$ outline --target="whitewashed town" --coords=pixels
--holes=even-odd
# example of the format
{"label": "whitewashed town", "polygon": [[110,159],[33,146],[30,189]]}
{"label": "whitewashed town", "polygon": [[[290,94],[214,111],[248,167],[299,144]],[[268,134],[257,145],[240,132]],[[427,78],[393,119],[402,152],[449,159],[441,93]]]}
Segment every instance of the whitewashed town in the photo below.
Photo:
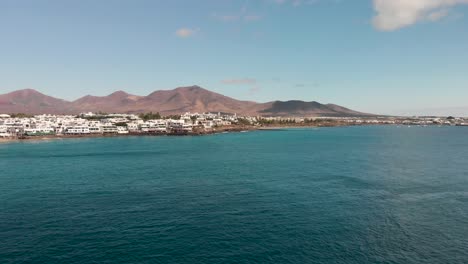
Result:
{"label": "whitewashed town", "polygon": [[89,112],[76,115],[37,115],[33,116],[0,114],[0,138],[20,138],[46,136],[66,136],[133,135],[195,135],[231,131],[238,131],[267,128],[305,126],[333,126],[356,125],[393,125],[416,126],[441,125],[454,126],[468,126],[468,119],[451,117],[376,117],[368,118],[346,117],[320,117],[306,118],[262,117],[240,116],[233,114],[209,113],[186,113],[182,115],[163,117],[157,113],[139,114],[106,114]]}
{"label": "whitewashed town", "polygon": [[81,114],[76,116],[70,115],[49,115],[19,116],[3,114],[0,115],[0,137],[6,138],[11,137],[34,136],[59,135],[128,134],[188,134],[198,130],[211,130],[217,127],[229,126],[239,121],[236,115],[226,115],[206,113],[207,114],[195,114],[187,113],[183,115],[163,118],[158,114],[151,114],[153,113],[139,115],[131,114],[101,114],[89,112]]}

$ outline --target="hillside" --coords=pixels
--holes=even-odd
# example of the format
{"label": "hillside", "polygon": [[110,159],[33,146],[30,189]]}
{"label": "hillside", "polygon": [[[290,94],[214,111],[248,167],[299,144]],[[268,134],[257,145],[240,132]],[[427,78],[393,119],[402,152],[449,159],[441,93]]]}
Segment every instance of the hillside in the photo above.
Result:
{"label": "hillside", "polygon": [[57,114],[66,114],[76,112],[70,104],[70,103],[64,100],[48,96],[38,92],[32,89],[24,89],[5,94],[0,95],[0,113],[25,113],[32,114],[36,113]]}

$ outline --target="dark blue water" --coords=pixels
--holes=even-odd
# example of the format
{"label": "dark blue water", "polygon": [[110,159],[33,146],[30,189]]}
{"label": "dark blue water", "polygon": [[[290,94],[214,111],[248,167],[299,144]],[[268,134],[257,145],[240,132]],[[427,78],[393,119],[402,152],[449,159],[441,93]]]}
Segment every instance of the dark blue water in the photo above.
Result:
{"label": "dark blue water", "polygon": [[468,263],[468,129],[461,127],[350,127],[254,132],[195,137],[135,137],[57,140],[46,142],[0,144],[0,263]]}

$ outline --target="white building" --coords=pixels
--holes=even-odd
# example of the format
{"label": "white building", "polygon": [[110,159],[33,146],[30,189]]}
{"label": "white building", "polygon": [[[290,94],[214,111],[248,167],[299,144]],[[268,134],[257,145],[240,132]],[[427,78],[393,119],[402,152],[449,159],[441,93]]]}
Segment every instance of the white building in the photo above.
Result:
{"label": "white building", "polygon": [[117,126],[115,126],[111,124],[106,124],[102,126],[101,125],[102,133],[106,134],[107,133],[118,133],[118,129]]}
{"label": "white building", "polygon": [[0,128],[0,138],[5,138],[12,137],[12,134],[8,131],[8,127],[4,125],[1,125]]}
{"label": "white building", "polygon": [[65,134],[90,134],[89,126],[73,126],[65,129]]}
{"label": "white building", "polygon": [[128,134],[129,132],[127,128],[128,127],[122,126],[117,126],[117,133],[120,134]]}
{"label": "white building", "polygon": [[51,135],[55,134],[55,129],[52,127],[37,127],[35,128],[30,128],[24,129],[24,131],[25,135],[32,136],[47,135]]}

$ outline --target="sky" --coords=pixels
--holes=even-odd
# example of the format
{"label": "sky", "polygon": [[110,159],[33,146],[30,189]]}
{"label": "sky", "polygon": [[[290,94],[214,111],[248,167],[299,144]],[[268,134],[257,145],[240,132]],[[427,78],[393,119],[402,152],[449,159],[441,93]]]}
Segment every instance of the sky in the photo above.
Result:
{"label": "sky", "polygon": [[193,0],[0,0],[0,94],[30,87],[51,96],[73,100],[88,94],[104,96],[120,89],[136,95],[146,95],[156,90],[195,85],[238,99],[262,102],[295,99],[339,104],[360,111],[383,114],[409,113],[423,109],[468,108],[468,0]]}

